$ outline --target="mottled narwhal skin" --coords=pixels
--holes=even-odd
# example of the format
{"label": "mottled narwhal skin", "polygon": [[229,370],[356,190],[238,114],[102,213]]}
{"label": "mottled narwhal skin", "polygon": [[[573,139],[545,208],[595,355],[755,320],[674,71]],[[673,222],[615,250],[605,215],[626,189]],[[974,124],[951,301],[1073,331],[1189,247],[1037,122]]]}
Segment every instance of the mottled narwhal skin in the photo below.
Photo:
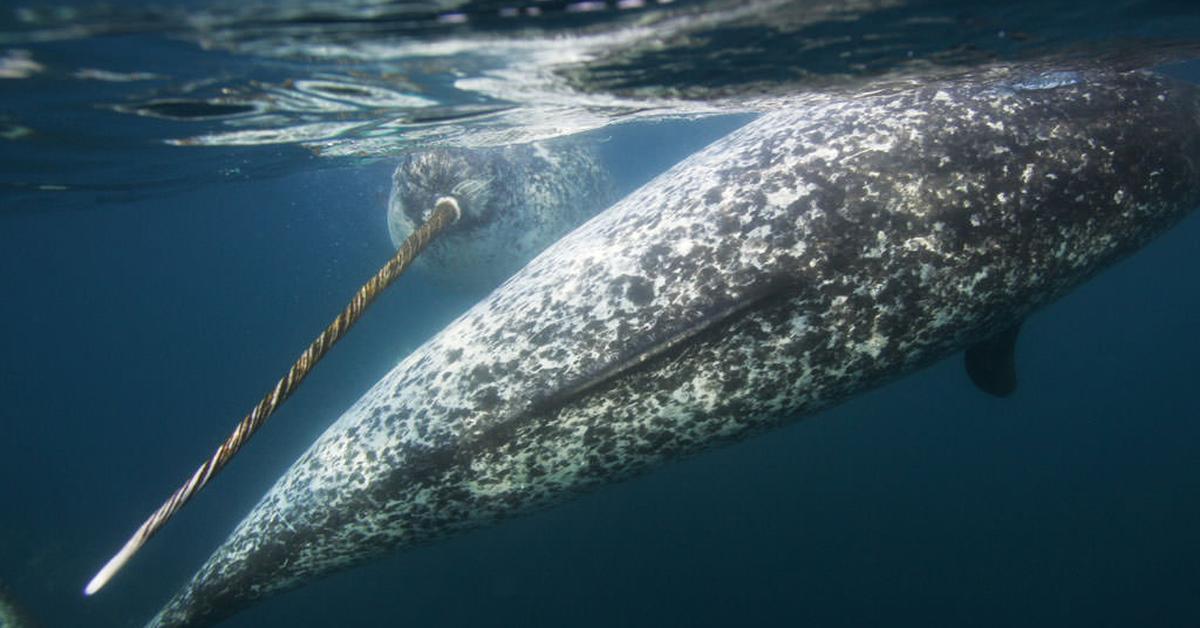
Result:
{"label": "mottled narwhal skin", "polygon": [[929,84],[900,90],[808,99],[803,105],[763,116],[684,161],[556,243],[501,287],[399,364],[332,425],[288,471],[150,625],[208,626],[253,601],[392,551],[553,503],[576,492],[640,472],[658,463],[775,427],[935,361],[1012,325],[1176,222],[1200,200],[1200,99],[1196,88],[1150,74],[1092,72]]}
{"label": "mottled narwhal skin", "polygon": [[398,246],[427,219],[439,197],[453,196],[459,201],[462,217],[433,242],[415,263],[444,284],[470,289],[494,287],[517,271],[546,247],[610,205],[615,199],[615,185],[592,144],[581,140],[562,140],[519,145],[483,148],[433,147],[405,154],[395,171],[388,209],[388,227],[393,243]]}
{"label": "mottled narwhal skin", "polygon": [[38,624],[28,613],[12,596],[4,583],[0,581],[0,628],[37,628]]}

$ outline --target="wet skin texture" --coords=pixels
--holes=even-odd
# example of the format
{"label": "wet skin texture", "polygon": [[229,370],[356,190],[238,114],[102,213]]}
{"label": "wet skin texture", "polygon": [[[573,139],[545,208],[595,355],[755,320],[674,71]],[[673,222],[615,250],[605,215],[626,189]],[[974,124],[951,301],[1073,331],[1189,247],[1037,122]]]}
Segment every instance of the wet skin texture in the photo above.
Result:
{"label": "wet skin texture", "polygon": [[490,296],[397,365],[321,436],[268,493],[151,625],[208,626],[256,600],[395,550],[554,503],[590,487],[627,477],[670,459],[749,436],[838,402],[1001,332],[1176,222],[1200,200],[1200,113],[1196,88],[1149,74],[1092,72],[1038,75],[996,69],[988,80],[936,83],[871,93],[811,96],[751,123],[684,161],[556,243]]}

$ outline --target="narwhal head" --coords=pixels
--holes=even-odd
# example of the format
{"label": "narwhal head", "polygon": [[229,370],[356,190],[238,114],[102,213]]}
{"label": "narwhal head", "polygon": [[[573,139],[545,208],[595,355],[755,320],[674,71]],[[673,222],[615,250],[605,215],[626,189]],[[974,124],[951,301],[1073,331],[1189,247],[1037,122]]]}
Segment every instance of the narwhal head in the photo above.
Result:
{"label": "narwhal head", "polygon": [[417,265],[443,283],[461,287],[480,283],[488,287],[494,286],[520,267],[531,256],[514,250],[514,228],[527,220],[530,209],[529,199],[524,198],[527,174],[524,167],[529,149],[520,147],[481,148],[433,147],[408,153],[401,160],[394,173],[387,214],[387,224],[393,244],[397,247],[429,217],[438,198],[454,198],[461,211],[461,218],[443,232],[417,260]]}
{"label": "narwhal head", "polygon": [[393,174],[393,185],[388,208],[388,227],[394,245],[399,246],[405,238],[429,217],[438,197],[454,197],[464,214],[451,233],[461,234],[478,229],[495,219],[500,207],[500,182],[506,168],[504,153],[499,149],[467,149],[448,147],[435,147],[406,154]]}
{"label": "narwhal head", "polygon": [[427,219],[439,197],[455,198],[462,213],[462,217],[439,236],[415,263],[447,284],[458,286],[494,287],[530,260],[537,253],[613,201],[611,180],[589,143],[564,141],[480,148],[432,147],[412,151],[402,157],[394,172],[387,214],[388,229],[393,243],[397,247]]}

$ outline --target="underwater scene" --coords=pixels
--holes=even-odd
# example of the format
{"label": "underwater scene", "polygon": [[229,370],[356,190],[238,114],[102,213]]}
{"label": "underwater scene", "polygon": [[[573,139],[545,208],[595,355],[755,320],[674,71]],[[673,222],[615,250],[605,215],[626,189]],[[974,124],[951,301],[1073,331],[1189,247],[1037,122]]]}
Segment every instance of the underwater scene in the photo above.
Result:
{"label": "underwater scene", "polygon": [[1200,5],[1169,0],[976,2],[943,0],[258,0],[29,2],[0,5],[0,628],[125,627],[1200,626],[1200,404],[1195,391],[1200,281]]}

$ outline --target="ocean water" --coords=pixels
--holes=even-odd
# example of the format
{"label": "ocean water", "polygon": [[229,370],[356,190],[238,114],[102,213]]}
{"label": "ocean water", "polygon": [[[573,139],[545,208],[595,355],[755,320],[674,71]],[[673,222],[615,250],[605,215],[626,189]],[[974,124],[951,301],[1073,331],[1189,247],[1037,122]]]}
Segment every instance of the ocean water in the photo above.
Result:
{"label": "ocean water", "polygon": [[[577,134],[597,143],[623,194],[792,93],[975,71],[993,63],[1063,66],[1094,61],[1161,70],[1200,83],[1200,11],[1185,2],[1124,2],[1083,10],[1070,3],[1015,3],[1004,8],[953,2],[609,4],[597,12],[566,3],[521,4],[517,18],[500,18],[504,4],[162,4],[119,3],[0,7],[0,405],[0,583],[43,626],[139,627],[178,589],[309,443],[395,363],[481,297],[410,272],[383,296],[237,459],[98,595],[85,599],[82,585],[212,449],[393,251],[384,218],[396,155],[422,145],[486,146]],[[997,400],[972,388],[957,356],[768,434],[672,464],[552,508],[355,568],[248,608],[222,626],[1200,626],[1200,400],[1195,396],[1200,219],[1195,216],[1029,319],[1018,344],[1019,391]]]}

